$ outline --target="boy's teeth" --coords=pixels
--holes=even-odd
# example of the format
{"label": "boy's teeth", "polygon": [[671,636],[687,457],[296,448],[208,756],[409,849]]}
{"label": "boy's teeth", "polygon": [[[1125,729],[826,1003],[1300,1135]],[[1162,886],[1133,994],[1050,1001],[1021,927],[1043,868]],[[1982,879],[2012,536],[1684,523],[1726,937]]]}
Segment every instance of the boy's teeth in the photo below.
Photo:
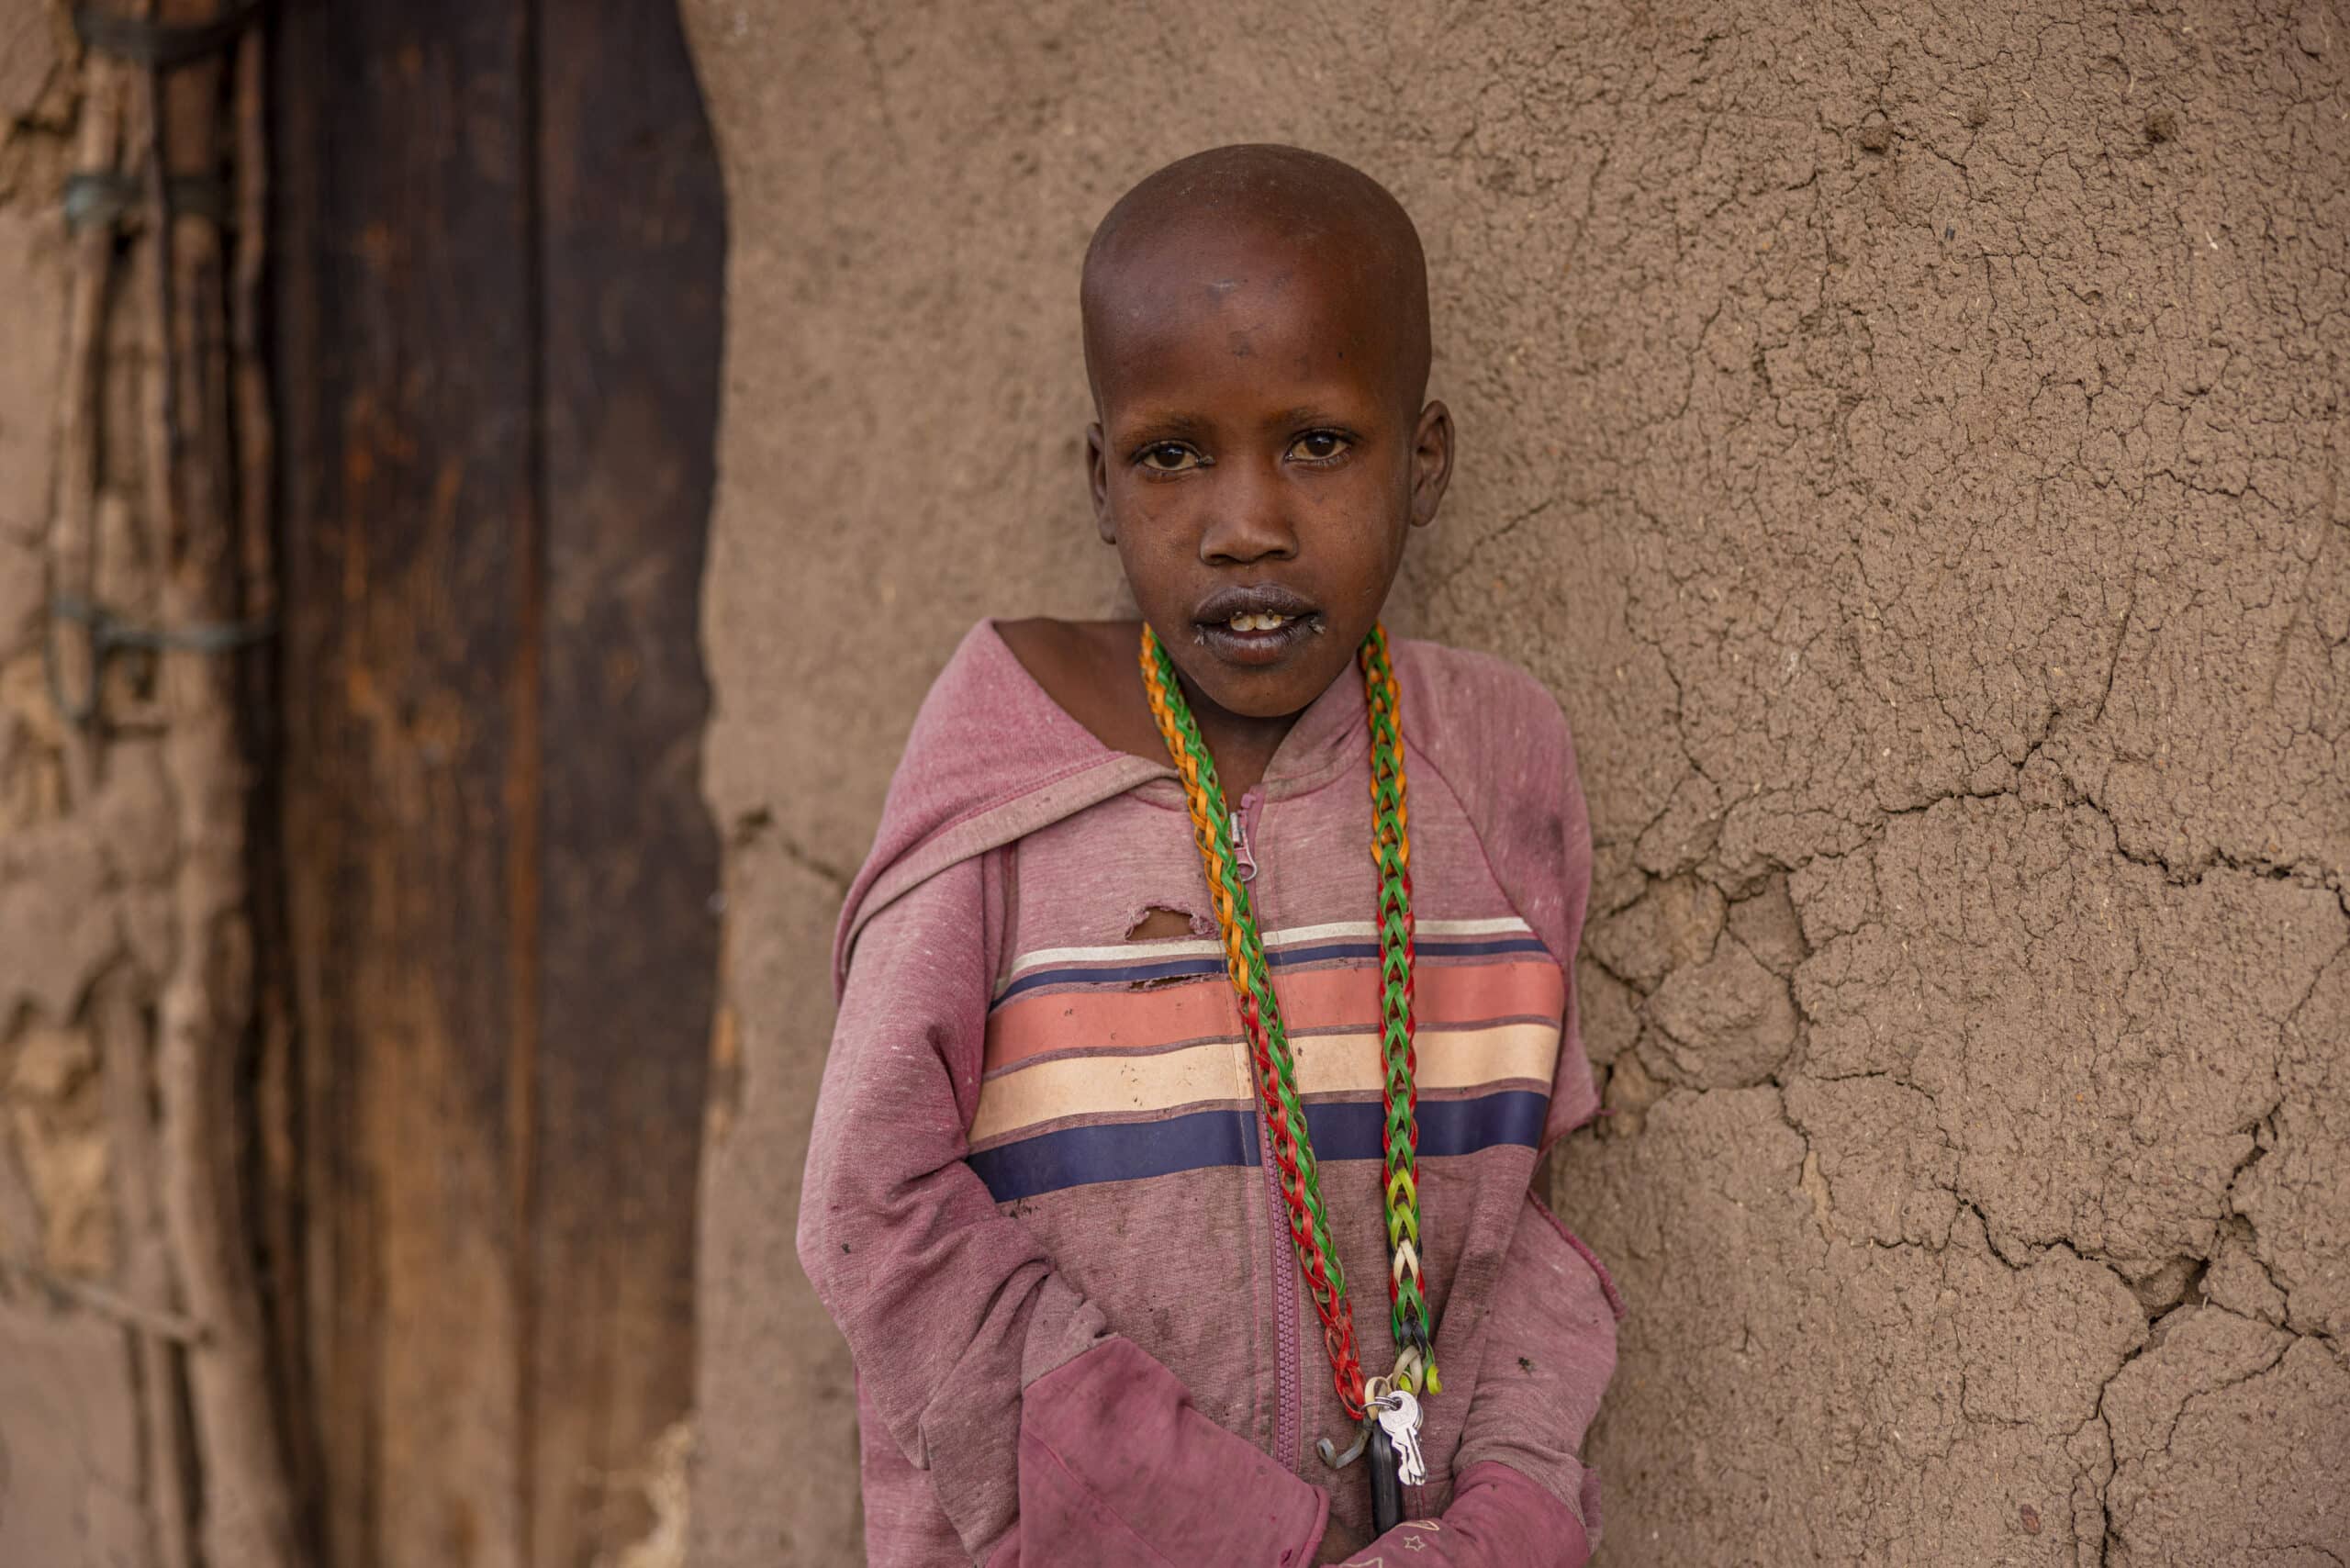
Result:
{"label": "boy's teeth", "polygon": [[1228,623],[1231,630],[1237,633],[1265,632],[1275,630],[1284,624],[1289,617],[1270,613],[1257,614],[1243,613],[1234,615]]}

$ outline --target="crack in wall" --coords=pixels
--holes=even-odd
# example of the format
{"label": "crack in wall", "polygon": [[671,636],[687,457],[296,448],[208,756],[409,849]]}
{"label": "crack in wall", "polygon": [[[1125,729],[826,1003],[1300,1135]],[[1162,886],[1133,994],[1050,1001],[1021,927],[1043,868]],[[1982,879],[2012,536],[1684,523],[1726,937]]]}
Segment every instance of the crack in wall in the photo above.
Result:
{"label": "crack in wall", "polygon": [[[1287,104],[1268,133],[1360,153],[1420,218],[1439,296],[1437,380],[1464,434],[1447,526],[1405,570],[1414,629],[1516,656],[1554,686],[1575,725],[1601,867],[1580,975],[1611,1118],[1558,1154],[1560,1208],[1634,1285],[1618,1384],[1594,1439],[1620,1562],[1999,1560],[2077,1547],[2078,1560],[2233,1560],[2189,1513],[2138,1501],[2098,1414],[2160,1316],[2210,1302],[2311,1326],[2337,1088],[2315,1067],[2318,969],[2345,938],[2350,615],[2338,510],[2350,277],[2331,256],[2350,210],[2316,171],[2350,162],[2350,56],[2332,11],[2242,0],[2198,13],[2173,4],[1695,14],[1651,3],[1569,12],[1511,0],[1429,18],[1378,7],[1341,33],[1256,28],[1213,5],[1185,22],[1214,65],[1187,107],[1124,66],[1132,48],[1045,26],[1003,29],[987,5],[827,44],[808,101],[781,105],[731,44],[710,62],[746,232],[779,237],[737,276],[736,395],[774,416],[729,430],[728,482],[743,496],[779,493],[805,470],[802,430],[890,430],[952,465],[1048,441],[968,409],[1035,409],[1074,348],[1049,336],[1071,249],[1131,160],[1102,124],[1181,142],[1237,104]],[[899,586],[963,616],[1018,600],[1100,614],[1109,582],[1026,566],[1044,520],[1083,536],[1082,497],[1037,460],[1013,493],[954,510],[958,558],[917,564]],[[2325,1539],[2269,1481],[2288,1455],[2190,1433],[2271,1383],[2255,1379],[2187,1411],[2172,1484],[2204,1499],[2197,1517]],[[788,560],[740,527],[744,568],[712,589],[734,625],[855,595],[869,561]],[[811,498],[912,558],[943,518],[933,479],[844,461]],[[738,629],[722,711],[755,740],[809,733],[802,708],[757,706],[788,658]],[[1018,177],[946,267],[923,209],[968,212],[944,166],[997,155]],[[1802,951],[1774,958],[1730,912],[1782,878]],[[775,801],[843,791],[837,769],[778,752],[776,767],[733,769]],[[895,654],[855,700],[910,711],[928,669]],[[2291,1353],[2266,1374],[2304,1402],[2329,1385]],[[811,804],[795,864],[852,812]],[[853,757],[848,794],[877,801],[888,757]],[[871,129],[885,94],[908,158]],[[858,214],[800,237],[806,212]]]}

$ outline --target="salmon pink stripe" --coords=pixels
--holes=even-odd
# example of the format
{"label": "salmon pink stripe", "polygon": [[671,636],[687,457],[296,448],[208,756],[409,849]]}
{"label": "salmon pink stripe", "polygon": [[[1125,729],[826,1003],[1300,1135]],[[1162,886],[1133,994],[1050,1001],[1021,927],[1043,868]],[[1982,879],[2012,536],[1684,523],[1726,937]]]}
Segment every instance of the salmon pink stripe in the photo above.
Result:
{"label": "salmon pink stripe", "polygon": [[[1154,987],[1039,993],[1013,1000],[990,1015],[984,1069],[991,1073],[1040,1055],[1065,1050],[1144,1051],[1187,1040],[1239,1036],[1239,1022],[1229,984],[1221,976]],[[1416,1008],[1420,1027],[1455,1027],[1507,1018],[1560,1019],[1565,1002],[1564,980],[1557,965],[1541,959],[1427,967],[1416,975]],[[1377,972],[1366,966],[1296,971],[1275,980],[1290,1033],[1333,1028],[1377,1029],[1381,1020]]]}

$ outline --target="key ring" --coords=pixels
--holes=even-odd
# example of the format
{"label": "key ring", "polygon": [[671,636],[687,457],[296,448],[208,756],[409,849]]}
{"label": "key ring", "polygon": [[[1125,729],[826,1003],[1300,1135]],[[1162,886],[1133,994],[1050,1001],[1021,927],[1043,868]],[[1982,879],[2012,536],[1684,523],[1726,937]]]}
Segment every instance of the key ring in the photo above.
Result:
{"label": "key ring", "polygon": [[1394,1398],[1392,1379],[1382,1375],[1366,1380],[1364,1386],[1364,1414],[1356,1438],[1351,1446],[1341,1452],[1327,1436],[1317,1439],[1316,1450],[1323,1462],[1332,1469],[1343,1470],[1360,1459],[1365,1450],[1379,1410]]}
{"label": "key ring", "polygon": [[1337,1449],[1331,1439],[1326,1436],[1317,1439],[1317,1452],[1325,1464],[1335,1470],[1343,1470],[1360,1459],[1368,1444],[1372,1423],[1370,1417],[1365,1417],[1351,1446],[1342,1452]]}

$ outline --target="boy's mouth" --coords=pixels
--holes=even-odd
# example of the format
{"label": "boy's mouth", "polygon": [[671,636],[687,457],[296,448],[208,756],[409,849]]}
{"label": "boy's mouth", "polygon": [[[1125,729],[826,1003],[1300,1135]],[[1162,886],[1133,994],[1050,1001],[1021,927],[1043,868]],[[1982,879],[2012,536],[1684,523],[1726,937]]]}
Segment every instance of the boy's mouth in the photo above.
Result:
{"label": "boy's mouth", "polygon": [[1195,614],[1195,639],[1229,663],[1259,667],[1277,663],[1295,645],[1322,633],[1326,618],[1310,601],[1281,586],[1268,584],[1221,589],[1202,603]]}

